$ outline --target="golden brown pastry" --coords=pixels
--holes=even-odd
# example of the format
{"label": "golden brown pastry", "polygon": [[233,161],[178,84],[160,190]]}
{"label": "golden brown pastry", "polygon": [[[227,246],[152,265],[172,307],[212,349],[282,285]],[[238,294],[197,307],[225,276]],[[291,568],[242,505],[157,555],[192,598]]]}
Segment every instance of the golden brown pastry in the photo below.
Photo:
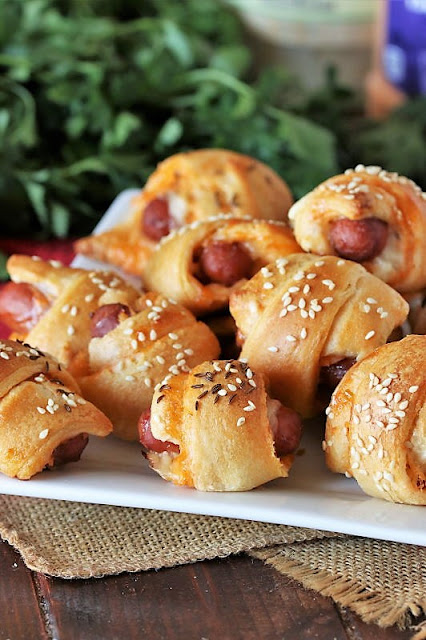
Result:
{"label": "golden brown pastry", "polygon": [[394,328],[403,322],[408,312],[408,304],[396,291],[368,272],[359,264],[330,256],[319,257],[312,254],[296,254],[280,259],[264,268],[249,281],[233,293],[230,300],[230,310],[237,324],[240,341],[243,345],[241,356],[247,359],[255,370],[267,376],[272,394],[282,402],[307,417],[317,414],[328,400],[331,392],[340,378],[351,365],[385,342]]}
{"label": "golden brown pastry", "polygon": [[268,397],[262,376],[255,373],[245,362],[230,360],[204,362],[191,371],[172,376],[156,388],[150,411],[142,415],[139,423],[140,439],[151,467],[165,479],[179,485],[185,485],[203,491],[243,491],[251,489],[271,480],[288,475],[301,434],[301,422],[299,416]]}
{"label": "golden brown pastry", "polygon": [[328,467],[333,471],[354,477],[364,492],[372,496],[406,504],[426,505],[426,366],[425,362],[426,336],[410,335],[400,341],[387,344],[377,349],[351,368],[334,392],[328,412],[324,447]]}
{"label": "golden brown pastry", "polygon": [[12,255],[7,262],[7,268],[12,280],[0,291],[0,319],[14,331],[16,336],[52,354],[78,377],[87,368],[87,346],[91,338],[91,315],[102,305],[119,303],[128,306],[134,305],[141,293],[115,273],[103,271],[88,271],[66,267],[55,261],[46,262],[38,258],[21,255]]}
{"label": "golden brown pastry", "polygon": [[297,241],[305,251],[323,255],[334,255],[359,262],[369,271],[401,292],[413,292],[426,287],[426,194],[412,181],[395,173],[390,173],[376,166],[359,165],[353,170],[349,170],[326,181],[293,205],[289,213],[289,220],[293,227]]}
{"label": "golden brown pastry", "polygon": [[162,241],[152,256],[146,268],[144,279],[147,288],[161,292],[182,304],[198,315],[204,314],[227,307],[230,293],[245,280],[253,276],[260,268],[278,258],[300,250],[290,229],[282,223],[262,220],[242,220],[237,218],[219,217],[189,225],[170,235]]}
{"label": "golden brown pastry", "polygon": [[112,426],[109,420],[95,407],[81,397],[78,385],[72,376],[52,357],[28,345],[9,340],[1,340],[0,345],[0,472],[21,479],[28,479],[45,468],[50,468],[64,463],[78,460],[88,440],[88,434],[104,437],[111,432]]}
{"label": "golden brown pastry", "polygon": [[150,406],[155,386],[168,375],[176,374],[208,359],[217,357],[219,353],[219,344],[215,336],[205,324],[198,322],[188,310],[155,293],[147,293],[137,301],[137,309],[128,309],[128,314],[116,312],[116,305],[101,306],[92,318],[92,337],[88,347],[88,374],[78,379],[84,396],[102,410],[114,423],[114,434],[126,440],[138,440],[137,424],[140,413]]}
{"label": "golden brown pastry", "polygon": [[144,189],[134,200],[127,220],[110,231],[78,240],[75,245],[77,252],[117,265],[130,273],[139,275],[143,272],[148,259],[160,239],[183,225],[223,213],[229,213],[236,217],[247,216],[254,218],[285,220],[293,199],[286,184],[271,168],[251,157],[223,149],[202,149],[174,155],[161,162],[148,180]]}

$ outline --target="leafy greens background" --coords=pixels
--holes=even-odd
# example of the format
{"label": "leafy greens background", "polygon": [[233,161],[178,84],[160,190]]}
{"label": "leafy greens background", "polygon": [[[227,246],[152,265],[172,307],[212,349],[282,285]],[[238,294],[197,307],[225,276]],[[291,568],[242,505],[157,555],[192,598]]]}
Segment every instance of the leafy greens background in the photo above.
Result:
{"label": "leafy greens background", "polygon": [[203,147],[225,147],[252,155],[272,166],[288,183],[297,198],[327,177],[358,161],[378,164],[407,174],[421,182],[425,177],[426,102],[414,102],[383,124],[368,123],[361,115],[360,98],[340,85],[330,73],[323,89],[312,96],[304,96],[284,70],[266,70],[258,77],[251,75],[252,61],[242,25],[233,11],[218,0],[0,0],[0,213],[1,235],[24,234],[62,237],[87,234],[119,191],[130,186],[141,186],[160,160],[178,151]]}

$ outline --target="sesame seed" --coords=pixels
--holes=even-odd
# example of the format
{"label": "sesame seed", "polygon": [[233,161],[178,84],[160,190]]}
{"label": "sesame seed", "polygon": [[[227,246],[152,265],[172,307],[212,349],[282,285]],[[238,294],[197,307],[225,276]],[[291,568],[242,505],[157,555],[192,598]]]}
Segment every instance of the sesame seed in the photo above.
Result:
{"label": "sesame seed", "polygon": [[238,427],[242,426],[245,422],[246,421],[245,417],[241,416],[243,417],[238,418],[237,423],[237,427]]}
{"label": "sesame seed", "polygon": [[306,339],[307,335],[307,331],[306,328],[303,327],[301,330],[300,335],[301,339]]}
{"label": "sesame seed", "polygon": [[73,305],[70,310],[70,315],[74,317],[76,316],[78,312],[78,308],[74,305]]}
{"label": "sesame seed", "polygon": [[39,439],[45,439],[47,436],[49,432],[49,429],[43,429],[39,434]]}
{"label": "sesame seed", "polygon": [[294,342],[296,341],[296,337],[292,335],[287,335],[286,338],[286,340],[290,342]]}
{"label": "sesame seed", "polygon": [[[409,403],[408,400],[403,400],[399,405],[399,409],[404,410],[407,408]],[[394,397],[395,402],[397,402],[398,401],[396,397],[397,395],[396,393]]]}
{"label": "sesame seed", "polygon": [[384,471],[383,474],[384,479],[390,482],[393,482],[394,480],[394,476],[390,473],[386,471]]}
{"label": "sesame seed", "polygon": [[151,387],[152,385],[152,380],[148,377],[144,379],[144,383],[147,387]]}
{"label": "sesame seed", "polygon": [[92,293],[88,294],[84,297],[85,301],[89,303],[90,302],[94,299],[94,294]]}
{"label": "sesame seed", "polygon": [[254,388],[258,387],[257,386],[256,383],[253,379],[249,379],[248,381],[249,385],[250,385]]}
{"label": "sesame seed", "polygon": [[176,333],[170,332],[168,335],[171,340],[176,340],[178,339],[178,335]]}
{"label": "sesame seed", "polygon": [[165,364],[165,359],[161,355],[157,355],[156,358],[157,362],[160,364]]}
{"label": "sesame seed", "polygon": [[178,350],[182,348],[182,344],[178,343],[174,343],[172,346],[173,349],[177,349]]}
{"label": "sesame seed", "polygon": [[356,461],[351,464],[351,469],[355,470],[359,468],[359,462]]}
{"label": "sesame seed", "polygon": [[71,325],[69,325],[67,329],[67,333],[70,337],[71,336],[75,334],[75,328]]}
{"label": "sesame seed", "polygon": [[133,349],[137,349],[138,347],[138,341],[136,339],[132,339],[131,341],[131,345]]}
{"label": "sesame seed", "polygon": [[288,295],[290,293],[296,293],[300,291],[300,288],[296,286],[293,286],[289,288],[285,295]]}
{"label": "sesame seed", "polygon": [[37,407],[37,411],[41,414],[42,414],[42,415],[46,413],[46,410],[45,409],[41,407]]}
{"label": "sesame seed", "polygon": [[133,332],[133,328],[128,328],[123,331],[124,336],[125,335],[131,335]]}
{"label": "sesame seed", "polygon": [[184,353],[189,356],[192,356],[194,353],[193,349],[189,348],[184,350]]}
{"label": "sesame seed", "polygon": [[365,336],[365,340],[369,340],[370,339],[375,335],[375,331],[373,330],[369,331]]}
{"label": "sesame seed", "polygon": [[233,392],[237,390],[237,388],[233,383],[232,385],[231,383],[227,385],[229,390]]}
{"label": "sesame seed", "polygon": [[369,313],[371,309],[370,305],[366,304],[365,305],[364,303],[363,308],[364,313]]}
{"label": "sesame seed", "polygon": [[274,286],[272,282],[267,281],[267,282],[264,283],[263,286],[264,289],[270,289],[274,288]]}
{"label": "sesame seed", "polygon": [[368,297],[366,301],[367,303],[372,304],[377,304],[377,300],[373,299],[375,298],[369,297]]}
{"label": "sesame seed", "polygon": [[157,332],[153,329],[151,329],[150,332],[149,337],[151,341],[155,341],[157,338]]}
{"label": "sesame seed", "polygon": [[278,347],[274,346],[270,346],[266,349],[269,351],[273,353],[275,353],[279,351]]}
{"label": "sesame seed", "polygon": [[218,391],[218,395],[222,396],[226,396],[227,394],[227,393],[226,389],[221,389]]}
{"label": "sesame seed", "polygon": [[335,287],[336,286],[334,282],[333,281],[329,279],[324,279],[326,280],[322,280],[322,283],[330,289],[328,290],[333,290]]}
{"label": "sesame seed", "polygon": [[408,393],[415,393],[419,388],[419,386],[418,385],[414,385],[410,387],[409,387],[408,391],[410,392]]}
{"label": "sesame seed", "polygon": [[64,313],[68,313],[70,307],[69,304],[65,304],[61,309],[61,312]]}
{"label": "sesame seed", "polygon": [[317,274],[315,273],[309,273],[306,275],[306,279],[311,280],[317,277]]}
{"label": "sesame seed", "polygon": [[332,301],[333,303],[333,297],[326,297],[322,299],[322,303],[327,304],[331,303]]}

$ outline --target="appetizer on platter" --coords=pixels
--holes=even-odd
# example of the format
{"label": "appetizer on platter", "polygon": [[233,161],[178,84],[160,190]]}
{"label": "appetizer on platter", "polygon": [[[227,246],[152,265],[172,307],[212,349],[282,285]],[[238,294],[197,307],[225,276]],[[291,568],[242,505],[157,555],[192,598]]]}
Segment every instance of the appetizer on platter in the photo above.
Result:
{"label": "appetizer on platter", "polygon": [[229,294],[243,282],[251,277],[263,266],[282,256],[301,251],[291,231],[285,224],[271,221],[241,219],[233,217],[217,217],[210,220],[196,222],[168,235],[159,245],[147,265],[144,276],[147,288],[161,292],[182,304],[198,315],[204,314],[228,307]]}
{"label": "appetizer on platter", "polygon": [[114,264],[135,275],[142,275],[147,261],[160,239],[183,225],[224,213],[229,213],[236,217],[248,216],[252,218],[285,220],[293,199],[286,184],[271,168],[251,157],[231,151],[220,149],[202,149],[174,155],[161,162],[148,180],[145,187],[134,200],[127,220],[110,231],[78,240],[75,245],[76,251],[108,263]]}
{"label": "appetizer on platter", "polygon": [[410,335],[400,341],[387,344],[377,349],[351,368],[334,392],[329,408],[324,444],[327,465],[333,471],[354,477],[364,492],[372,496],[400,503],[426,505],[426,366],[425,362],[426,336]]}
{"label": "appetizer on platter", "polygon": [[102,410],[111,420],[114,426],[114,434],[126,440],[138,440],[137,424],[141,412],[150,407],[155,385],[169,375],[185,371],[199,363],[218,356],[220,347],[216,337],[204,323],[197,321],[191,312],[157,293],[147,293],[137,301],[137,308],[118,304],[109,304],[98,308],[91,318],[91,339],[88,345],[88,373],[78,379],[84,396]]}
{"label": "appetizer on platter", "polygon": [[22,339],[50,353],[66,366],[77,377],[87,369],[87,347],[91,337],[91,316],[100,306],[117,303],[133,306],[142,293],[114,273],[103,271],[89,271],[67,267],[55,261],[46,262],[36,257],[21,255],[12,255],[7,262],[7,268],[12,280],[0,292],[0,319],[14,332],[14,336]]}
{"label": "appetizer on platter", "polygon": [[250,368],[246,362],[235,360],[222,361],[207,361],[188,372],[170,376],[157,387],[153,398],[151,410],[142,414],[139,423],[140,440],[150,465],[165,479],[179,485],[185,485],[203,491],[243,491],[251,489],[276,478],[287,476],[301,435],[301,421],[297,413],[282,406],[280,402],[269,398],[265,388],[263,377]]}
{"label": "appetizer on platter", "polygon": [[0,343],[0,472],[19,479],[28,479],[44,469],[79,460],[88,440],[89,435],[106,436],[111,432],[112,426],[109,420],[101,411],[81,397],[79,387],[71,374],[64,369],[56,359],[27,344],[3,339]]}
{"label": "appetizer on platter", "polygon": [[408,304],[396,291],[368,272],[359,264],[331,256],[318,257],[312,254],[294,254],[264,267],[250,280],[230,295],[230,311],[236,322],[242,347],[241,357],[247,358],[254,370],[266,376],[273,396],[305,417],[318,414],[328,401],[331,391],[350,366],[386,341],[392,330],[404,321],[408,312]]}
{"label": "appetizer on platter", "polygon": [[294,229],[296,239],[304,251],[325,255],[333,255],[361,263],[369,271],[396,289],[401,292],[414,292],[426,287],[426,194],[412,181],[395,173],[390,173],[376,166],[359,165],[354,169],[329,179],[320,185],[293,205],[289,213],[289,220]]}

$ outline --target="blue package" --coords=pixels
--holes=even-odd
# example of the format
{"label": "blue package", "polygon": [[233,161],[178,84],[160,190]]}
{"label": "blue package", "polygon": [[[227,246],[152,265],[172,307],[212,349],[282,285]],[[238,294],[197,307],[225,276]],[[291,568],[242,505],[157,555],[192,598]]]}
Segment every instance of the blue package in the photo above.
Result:
{"label": "blue package", "polygon": [[383,64],[386,77],[392,84],[411,96],[420,95],[426,95],[426,0],[389,0],[388,7],[387,26],[383,54]]}

